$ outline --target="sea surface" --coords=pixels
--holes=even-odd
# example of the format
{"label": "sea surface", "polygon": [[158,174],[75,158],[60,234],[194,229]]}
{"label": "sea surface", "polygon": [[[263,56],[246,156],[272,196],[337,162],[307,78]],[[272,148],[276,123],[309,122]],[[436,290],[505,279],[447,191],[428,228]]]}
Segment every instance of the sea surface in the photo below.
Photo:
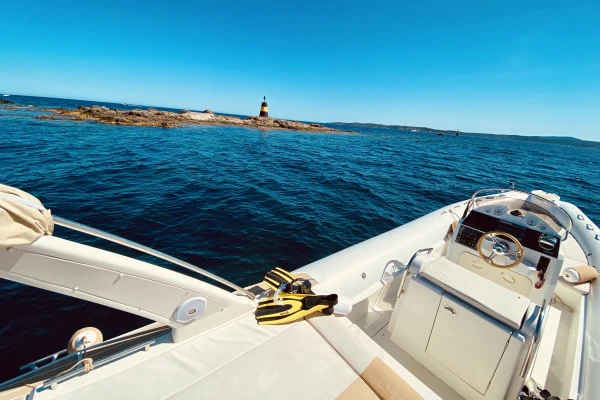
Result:
{"label": "sea surface", "polygon": [[[32,193],[57,215],[131,239],[212,271],[242,286],[261,281],[266,271],[276,266],[292,270],[396,227],[450,203],[465,199],[478,189],[489,187],[507,187],[507,181],[514,181],[518,190],[543,189],[579,206],[595,223],[600,224],[600,149],[476,136],[441,136],[395,129],[355,126],[356,134],[331,134],[284,131],[265,131],[236,127],[192,125],[174,129],[105,125],[87,121],[36,120],[43,107],[72,107],[95,104],[118,108],[135,108],[140,106],[18,96],[3,97],[30,108],[8,109],[0,105],[0,183],[15,186]],[[108,339],[145,324],[149,321],[107,308],[0,279],[0,381],[16,375],[19,366],[64,348],[71,334],[84,326],[97,326]],[[120,249],[114,245],[57,227],[55,234],[112,250]],[[131,251],[124,252],[144,260],[155,261]]]}

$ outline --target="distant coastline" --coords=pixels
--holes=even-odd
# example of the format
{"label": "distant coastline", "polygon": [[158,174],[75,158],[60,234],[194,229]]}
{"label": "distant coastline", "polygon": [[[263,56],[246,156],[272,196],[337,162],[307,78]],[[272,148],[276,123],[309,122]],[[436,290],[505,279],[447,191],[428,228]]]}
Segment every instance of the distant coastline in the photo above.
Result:
{"label": "distant coastline", "polygon": [[[600,142],[584,140],[573,137],[561,136],[529,136],[509,134],[497,134],[487,133],[465,132],[461,131],[459,135],[487,137],[494,139],[506,139],[522,141],[548,143],[581,147],[592,148],[600,148]],[[340,126],[364,127],[384,129],[391,129],[439,135],[455,136],[455,130],[444,130],[425,127],[421,127],[398,125],[387,125],[372,123],[357,123],[333,122],[333,124]]]}

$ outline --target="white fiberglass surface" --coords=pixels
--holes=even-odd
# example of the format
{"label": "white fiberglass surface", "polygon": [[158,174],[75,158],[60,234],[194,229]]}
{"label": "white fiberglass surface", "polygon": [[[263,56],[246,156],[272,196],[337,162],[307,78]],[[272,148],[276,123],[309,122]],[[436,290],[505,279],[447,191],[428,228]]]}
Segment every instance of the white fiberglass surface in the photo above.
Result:
{"label": "white fiberglass surface", "polygon": [[210,332],[182,343],[163,343],[152,348],[147,352],[141,351],[112,364],[98,368],[87,374],[59,384],[55,390],[46,390],[36,393],[36,399],[121,399],[144,398],[234,398],[263,399],[273,395],[273,388],[284,384],[287,398],[305,399],[308,392],[319,398],[335,398],[359,377],[313,328],[305,321],[283,326],[258,326],[252,314]]}

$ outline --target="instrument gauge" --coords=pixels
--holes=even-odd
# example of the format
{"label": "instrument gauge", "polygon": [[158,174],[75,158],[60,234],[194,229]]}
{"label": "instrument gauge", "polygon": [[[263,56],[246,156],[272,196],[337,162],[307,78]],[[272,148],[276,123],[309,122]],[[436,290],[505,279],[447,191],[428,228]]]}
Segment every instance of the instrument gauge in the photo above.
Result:
{"label": "instrument gauge", "polygon": [[539,226],[539,230],[543,232],[546,232],[548,230],[548,226],[544,224],[542,224]]}
{"label": "instrument gauge", "polygon": [[487,214],[491,214],[492,212],[492,208],[490,207],[486,207],[485,209],[485,213]]}
{"label": "instrument gauge", "polygon": [[527,217],[525,221],[528,226],[532,227],[536,226],[538,222],[536,218],[534,217]]}
{"label": "instrument gauge", "polygon": [[495,207],[493,211],[494,215],[498,216],[502,216],[504,213],[504,209],[500,207]]}

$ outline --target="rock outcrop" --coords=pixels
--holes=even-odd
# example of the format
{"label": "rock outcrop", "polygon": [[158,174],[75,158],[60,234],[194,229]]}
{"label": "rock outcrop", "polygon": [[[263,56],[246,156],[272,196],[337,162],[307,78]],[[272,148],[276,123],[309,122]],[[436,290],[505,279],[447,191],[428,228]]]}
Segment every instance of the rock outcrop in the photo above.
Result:
{"label": "rock outcrop", "polygon": [[1,99],[0,97],[0,104],[13,104],[15,103],[9,100]]}
{"label": "rock outcrop", "polygon": [[71,117],[76,119],[96,121],[102,123],[118,125],[145,126],[153,126],[167,128],[172,128],[187,122],[188,118],[183,114],[179,114],[157,110],[153,108],[145,110],[140,109],[128,110],[119,110],[102,106],[94,106],[90,107],[80,106],[75,109],[53,108],[44,109],[59,115]]}
{"label": "rock outcrop", "polygon": [[30,105],[25,106],[21,105],[19,105],[12,103],[15,105],[7,105],[3,107],[6,109],[23,109],[34,110],[35,108],[34,106]]}
{"label": "rock outcrop", "polygon": [[[121,110],[95,105],[90,107],[80,106],[75,109],[49,108],[45,110],[70,119],[91,120],[103,123],[119,125],[146,126],[152,126],[166,128],[172,128],[187,124],[204,124],[230,126],[240,126],[265,130],[273,130],[278,129],[314,132],[342,132],[351,133],[351,131],[340,131],[315,123],[308,124],[295,121],[284,120],[267,117],[257,117],[253,116],[242,119],[237,117],[214,114],[211,110],[206,110],[202,113],[183,110],[177,113],[158,110],[153,108],[128,110]],[[40,116],[39,119],[51,119],[53,118]]]}

